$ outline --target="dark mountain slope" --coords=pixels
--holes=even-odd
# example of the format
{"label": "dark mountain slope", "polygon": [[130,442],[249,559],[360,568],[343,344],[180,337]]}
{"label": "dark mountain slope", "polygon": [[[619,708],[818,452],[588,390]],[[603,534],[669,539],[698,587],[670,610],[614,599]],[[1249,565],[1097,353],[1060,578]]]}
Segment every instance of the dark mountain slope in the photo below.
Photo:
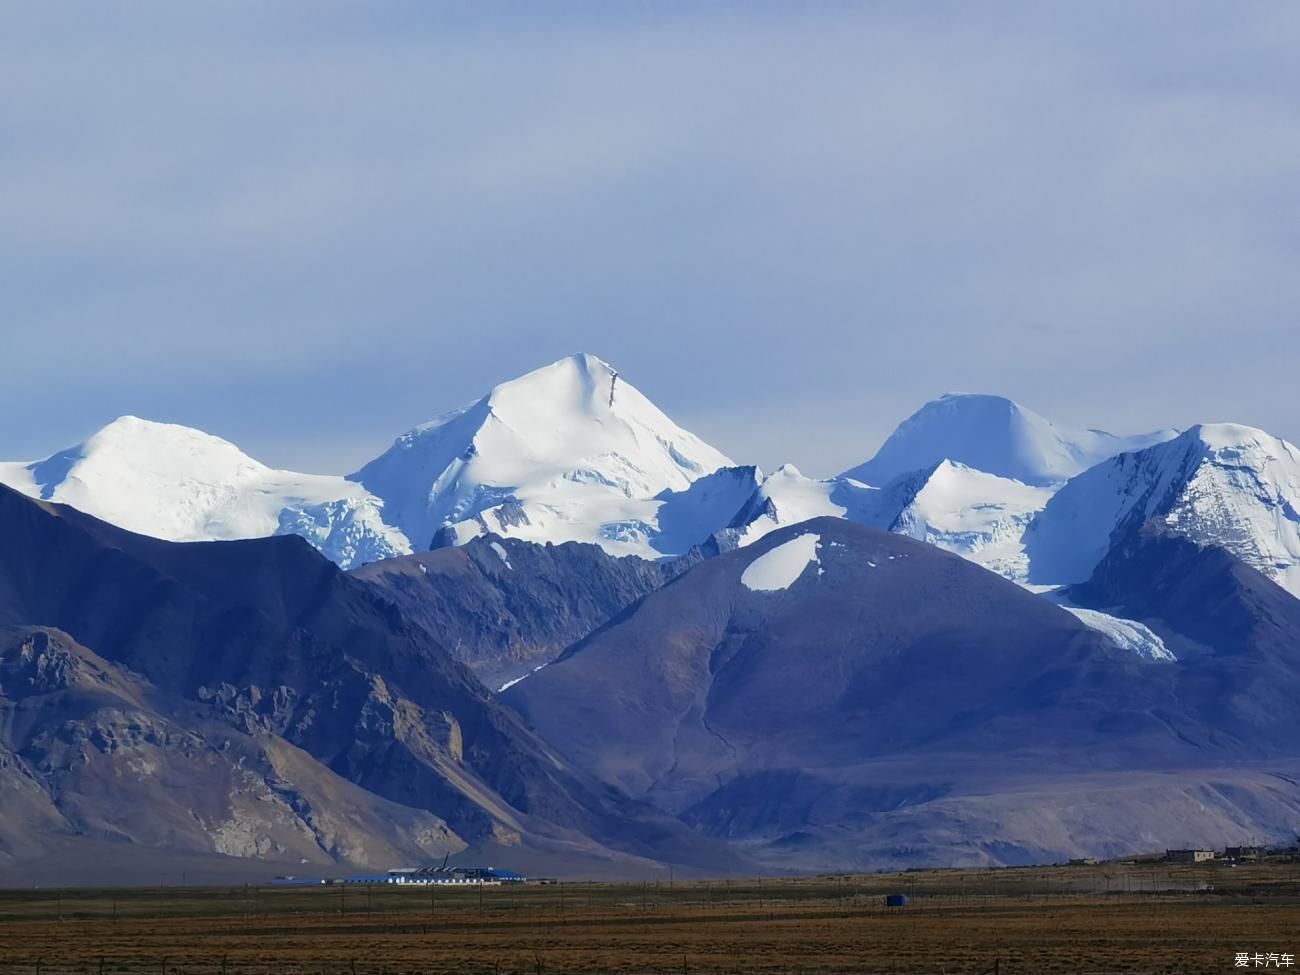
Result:
{"label": "dark mountain slope", "polygon": [[1184,536],[1163,530],[1156,521],[1128,534],[1110,550],[1086,583],[1073,588],[1070,593],[1087,605],[1117,607],[1133,618],[1159,620],[1166,630],[1192,639],[1222,655],[1246,654],[1271,655],[1300,663],[1300,601],[1274,582],[1221,547],[1201,545]]}
{"label": "dark mountain slope", "polygon": [[1070,589],[1074,601],[1145,622],[1179,655],[1180,699],[1197,708],[1200,719],[1237,739],[1300,751],[1300,731],[1296,728],[1297,699],[1300,694],[1300,601],[1272,580],[1222,548],[1201,545],[1152,521],[1127,535],[1102,560],[1087,583]]}
{"label": "dark mountain slope", "polygon": [[[683,802],[698,799],[729,768],[841,764],[908,749],[950,747],[1055,747],[1060,737],[1075,737],[1100,715],[1124,711],[1126,682],[1137,678],[1144,666],[1055,606],[955,556],[909,539],[834,519],[818,519],[775,533],[754,546],[707,561],[636,605],[630,612],[504,694],[547,739],[581,766],[590,767],[639,795],[681,790]],[[808,533],[818,535],[817,558],[787,590],[751,591],[741,578],[751,564]]]}
{"label": "dark mountain slope", "polygon": [[3,780],[7,800],[0,807],[0,858],[28,859],[75,837],[183,851],[325,863],[334,860],[389,862],[455,852],[465,846],[436,816],[380,799],[345,781],[284,740],[240,729],[211,715],[209,708],[163,693],[136,674],[95,654],[56,629],[0,627],[0,752],[10,756]]}
{"label": "dark mountain slope", "polygon": [[[1234,665],[1214,680],[1120,649],[1058,607],[964,560],[913,540],[833,519],[818,519],[779,531],[756,545],[697,565],[502,695],[567,759],[713,833],[750,843],[780,862],[825,866],[844,856],[854,863],[984,861],[1011,862],[1138,849],[1186,829],[1190,795],[1207,782],[1197,769],[1232,767],[1222,778],[1235,783],[1242,762],[1290,762],[1300,755],[1300,735],[1261,718],[1220,726],[1213,703]],[[1205,823],[1250,823],[1262,833],[1279,831],[1300,808],[1293,780],[1262,777],[1224,790],[1239,797]],[[748,585],[793,553],[797,577],[785,588],[757,592]],[[1150,811],[1139,827],[1132,816],[1138,806]],[[1089,782],[1086,803],[1076,794]]]}
{"label": "dark mountain slope", "polygon": [[376,562],[353,571],[352,575],[375,586],[409,618],[436,634],[453,655],[471,668],[484,684],[493,690],[528,673],[609,620],[647,592],[655,590],[684,570],[690,560],[651,562],[634,557],[615,558],[593,544],[542,545],[490,536],[475,539],[465,545]]}
{"label": "dark mountain slope", "polygon": [[[288,537],[221,543],[170,544],[123,532],[69,509],[43,504],[0,488],[0,624],[57,627],[104,660],[129,670],[169,701],[202,705],[203,714],[260,738],[294,745],[339,776],[383,798],[440,817],[465,841],[563,845],[576,851],[612,856],[611,846],[642,857],[700,859],[702,865],[736,863],[681,827],[556,764],[544,748],[422,626],[410,621],[372,586],[345,574],[299,539]],[[173,702],[166,716],[187,729],[194,718],[176,713]]]}

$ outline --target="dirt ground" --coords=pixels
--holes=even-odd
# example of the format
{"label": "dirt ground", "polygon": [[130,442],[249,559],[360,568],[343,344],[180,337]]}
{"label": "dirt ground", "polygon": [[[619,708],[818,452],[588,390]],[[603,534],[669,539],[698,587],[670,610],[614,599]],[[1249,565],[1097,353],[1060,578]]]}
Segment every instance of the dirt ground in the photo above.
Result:
{"label": "dirt ground", "polygon": [[[1216,973],[1234,970],[1238,952],[1250,955],[1248,966],[1280,970],[1287,955],[1300,957],[1300,863],[1259,866],[1140,864],[982,871],[925,871],[905,874],[635,885],[582,884],[465,889],[344,886],[0,891],[0,973],[131,975],[148,972],[199,975],[475,973],[937,973]],[[907,894],[906,908],[884,907],[886,893]]]}

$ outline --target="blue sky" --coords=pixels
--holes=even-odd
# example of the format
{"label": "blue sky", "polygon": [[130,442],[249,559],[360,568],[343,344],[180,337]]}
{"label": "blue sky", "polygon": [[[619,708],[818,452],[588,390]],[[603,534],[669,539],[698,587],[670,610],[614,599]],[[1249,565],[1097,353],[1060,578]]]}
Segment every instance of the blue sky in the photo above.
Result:
{"label": "blue sky", "polygon": [[275,465],[322,471],[353,470],[407,427],[473,398],[497,382],[579,349],[603,356],[680,422],[737,459],[831,474],[868,457],[896,422],[944,390],[1002,392],[1058,420],[1126,432],[1231,418],[1300,441],[1295,389],[1300,359],[1300,4],[1272,3],[298,4],[0,5],[0,458],[28,460],[74,442],[123,412],[203,427]]}

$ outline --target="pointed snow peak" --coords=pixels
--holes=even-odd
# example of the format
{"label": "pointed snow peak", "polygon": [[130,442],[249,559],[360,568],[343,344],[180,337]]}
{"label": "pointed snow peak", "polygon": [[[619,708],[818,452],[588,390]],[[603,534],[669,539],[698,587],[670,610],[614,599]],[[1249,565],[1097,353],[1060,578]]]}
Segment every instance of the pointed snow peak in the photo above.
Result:
{"label": "pointed snow peak", "polygon": [[986,394],[950,393],[928,403],[902,423],[871,460],[846,472],[844,476],[873,484],[883,484],[907,472],[925,470],[946,459],[983,472],[1037,486],[1057,484],[1113,454],[1169,439],[1171,431],[1127,439],[1098,431],[1078,430],[1059,425],[1005,397]]}
{"label": "pointed snow peak", "polygon": [[586,353],[575,353],[496,385],[489,394],[490,399],[497,393],[519,388],[527,388],[542,392],[570,392],[574,386],[595,386],[618,374],[617,370],[599,357]]}
{"label": "pointed snow peak", "polygon": [[497,385],[473,405],[446,415],[399,438],[393,448],[351,476],[385,501],[384,515],[420,545],[450,533],[460,539],[486,530],[541,541],[597,541],[622,550],[648,534],[647,513],[628,501],[649,500],[663,492],[683,491],[696,479],[733,462],[679,426],[601,358],[587,354],[575,354]]}
{"label": "pointed snow peak", "polygon": [[620,386],[632,388],[620,381],[616,370],[597,357],[587,354],[575,354],[495,386],[485,398],[493,414],[503,419],[517,412],[527,413],[534,419],[545,417],[547,421],[573,419],[605,414],[614,409],[621,392]]}

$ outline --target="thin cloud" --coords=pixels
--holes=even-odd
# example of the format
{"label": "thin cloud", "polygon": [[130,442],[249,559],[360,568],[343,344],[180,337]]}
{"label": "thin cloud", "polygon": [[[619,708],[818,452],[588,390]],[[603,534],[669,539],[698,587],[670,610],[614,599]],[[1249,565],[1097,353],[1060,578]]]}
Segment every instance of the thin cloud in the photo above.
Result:
{"label": "thin cloud", "polygon": [[0,37],[0,251],[1,329],[9,369],[0,391],[0,457],[48,454],[122,411],[193,423],[234,439],[270,463],[341,470],[358,464],[403,428],[472,397],[494,382],[580,348],[608,357],[657,402],[737,458],[829,474],[864,459],[902,416],[946,388],[998,390],[1069,422],[1129,431],[1231,417],[1300,440],[1291,394],[1300,192],[1300,16],[1291,5],[1174,5],[812,6],[627,7],[623,13],[565,4],[550,18],[474,4],[474,12],[317,5],[136,6],[113,18],[13,5]]}

